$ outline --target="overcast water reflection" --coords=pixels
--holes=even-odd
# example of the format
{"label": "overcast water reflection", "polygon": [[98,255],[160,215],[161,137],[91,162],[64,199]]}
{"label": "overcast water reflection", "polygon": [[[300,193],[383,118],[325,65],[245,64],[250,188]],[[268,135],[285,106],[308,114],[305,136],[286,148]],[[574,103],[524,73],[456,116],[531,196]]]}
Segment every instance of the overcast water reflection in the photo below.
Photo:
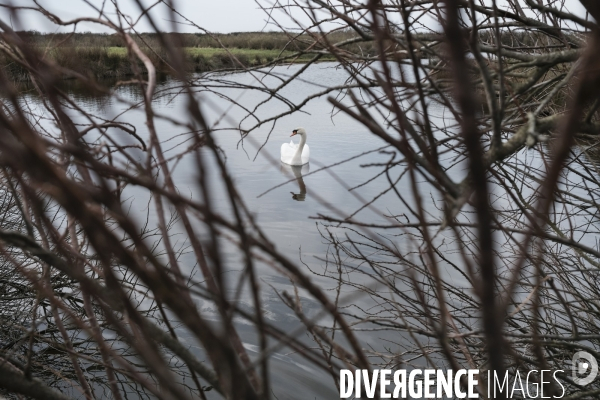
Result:
{"label": "overcast water reflection", "polygon": [[[243,119],[242,128],[246,129],[256,124],[240,107],[232,107],[226,97],[235,99],[246,107],[256,106],[268,98],[264,93],[217,87],[215,94],[202,90],[198,97],[206,116],[215,129],[214,136],[226,157],[226,164],[240,194],[271,241],[292,260],[316,273],[312,281],[329,289],[334,283],[318,274],[325,266],[324,260],[328,248],[313,217],[320,215],[349,216],[377,223],[386,221],[385,215],[401,215],[404,207],[389,189],[389,182],[385,174],[376,177],[381,168],[370,166],[390,157],[379,152],[386,144],[344,114],[332,115],[332,106],[325,97],[313,99],[303,108],[304,112],[285,116],[278,120],[275,126],[266,123],[242,140],[236,127]],[[275,353],[271,363],[274,389],[279,399],[329,399],[337,397],[332,378],[293,354]],[[83,106],[106,119],[125,121],[134,126],[142,138],[148,137],[142,109],[130,105],[142,102],[141,93],[135,85],[115,88],[117,94],[124,102],[70,88],[69,93]],[[290,332],[298,331],[300,339],[306,339],[301,326],[291,311],[283,304],[275,291],[295,291],[289,281],[265,265],[261,265],[259,275],[262,279],[264,316],[280,328]],[[284,89],[281,94],[297,102],[327,87],[343,83],[347,75],[328,62],[312,66]],[[311,152],[310,163],[297,168],[279,162],[280,144],[289,141],[290,132],[298,126],[306,129]],[[158,85],[156,101],[158,113],[174,121],[186,121],[186,98],[178,93],[176,81],[166,80]],[[156,128],[168,157],[177,154],[193,144],[193,136],[175,123],[157,119]],[[193,198],[197,193],[197,171],[194,156],[171,159],[173,177],[180,192]],[[148,217],[149,224],[156,224],[156,217],[149,208],[147,194],[129,187],[122,197],[133,215],[142,225]],[[231,216],[231,208],[216,167],[211,168],[209,163],[209,182],[211,186],[212,203],[218,212]],[[286,110],[285,104],[271,100],[258,108],[255,114],[264,119]],[[240,334],[249,353],[256,354],[257,339],[251,326],[239,324]],[[239,253],[225,243],[227,251],[224,255],[232,277],[240,272]],[[256,84],[255,74],[243,73],[219,77],[230,82]],[[305,314],[311,318],[321,309],[300,290]],[[375,349],[382,346],[381,336],[364,334],[364,341]],[[301,65],[274,68],[274,74],[292,75]],[[132,138],[114,129],[115,140],[127,145]],[[31,107],[39,106],[39,100],[32,95],[23,97]],[[205,315],[210,315],[212,304],[199,302],[199,306]],[[406,180],[398,178],[396,189],[408,192]],[[280,80],[263,76],[264,85],[278,85]],[[214,156],[206,149],[202,149],[203,155],[214,163]],[[189,256],[189,274],[195,273],[193,257]],[[251,300],[242,296],[240,303],[250,309]],[[377,196],[377,202],[365,207],[364,202]],[[370,300],[358,297],[352,300],[358,303]],[[176,239],[179,227],[175,225],[172,229]],[[184,251],[181,257],[184,265],[188,256]],[[139,150],[132,149],[131,154],[135,157]],[[185,248],[188,243],[179,243],[180,248]]]}

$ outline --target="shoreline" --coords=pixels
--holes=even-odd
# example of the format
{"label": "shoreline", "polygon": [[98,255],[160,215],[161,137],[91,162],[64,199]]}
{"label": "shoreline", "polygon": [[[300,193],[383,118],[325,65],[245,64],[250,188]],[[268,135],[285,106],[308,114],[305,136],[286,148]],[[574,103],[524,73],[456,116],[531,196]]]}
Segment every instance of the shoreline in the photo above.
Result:
{"label": "shoreline", "polygon": [[[145,67],[139,59],[131,55],[127,48],[110,36],[77,34],[74,38],[65,39],[51,35],[40,35],[25,32],[20,34],[23,40],[31,44],[31,49],[37,51],[39,57],[62,68],[64,74],[58,79],[73,79],[80,75],[97,80],[114,78],[118,79],[134,76],[137,71],[144,71]],[[304,43],[300,46],[281,41],[281,34],[269,33],[263,35],[260,42],[248,40],[253,34],[228,35],[219,38],[220,42],[207,42],[198,40],[188,43],[181,43],[177,46],[184,54],[184,68],[186,73],[195,73],[234,70],[272,65],[280,60],[284,63],[306,63],[315,57],[316,53],[309,50]],[[154,65],[158,73],[172,75],[173,69],[169,64],[169,56],[162,44],[154,36],[143,35],[139,38],[138,45]],[[4,51],[0,55],[0,65],[6,77],[14,82],[31,81],[27,68],[23,67],[21,58]],[[319,61],[335,61],[335,56],[323,55]],[[179,38],[190,39],[184,35]],[[56,45],[58,39],[64,40]]]}
{"label": "shoreline", "polygon": [[[260,50],[250,49],[184,48],[186,73],[196,73],[241,70],[271,65],[281,59],[282,64],[305,64],[314,58],[314,54],[304,54],[293,58],[294,52],[288,51]],[[134,65],[145,71],[142,63],[137,58],[132,62],[125,48],[113,47],[109,48],[58,48],[46,55],[47,60],[75,73],[97,80],[126,78],[135,75]],[[0,55],[0,64],[7,78],[15,82],[27,82],[31,81],[25,69],[4,55]],[[172,75],[172,69],[166,61],[167,57],[166,52],[159,53],[145,51],[146,55],[151,59],[158,73],[166,75]],[[65,80],[77,79],[74,74],[66,74],[59,79]],[[334,57],[323,57],[318,62],[328,62],[335,61]]]}

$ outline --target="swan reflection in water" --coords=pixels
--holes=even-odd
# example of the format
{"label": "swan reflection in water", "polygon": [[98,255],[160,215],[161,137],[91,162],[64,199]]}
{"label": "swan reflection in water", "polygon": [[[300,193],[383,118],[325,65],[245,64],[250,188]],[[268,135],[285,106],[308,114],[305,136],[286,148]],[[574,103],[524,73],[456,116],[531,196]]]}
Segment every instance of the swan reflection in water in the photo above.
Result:
{"label": "swan reflection in water", "polygon": [[306,186],[303,179],[303,175],[310,172],[310,168],[308,163],[300,166],[294,166],[281,163],[281,171],[286,177],[291,178],[295,177],[298,183],[299,189],[299,193],[291,192],[293,200],[300,201],[305,201],[306,197]]}

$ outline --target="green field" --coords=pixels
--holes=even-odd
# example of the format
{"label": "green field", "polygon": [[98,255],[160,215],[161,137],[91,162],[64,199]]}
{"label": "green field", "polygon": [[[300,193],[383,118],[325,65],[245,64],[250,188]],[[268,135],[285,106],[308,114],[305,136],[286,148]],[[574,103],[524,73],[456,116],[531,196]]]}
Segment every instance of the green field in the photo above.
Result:
{"label": "green field", "polygon": [[[107,78],[122,78],[133,75],[135,71],[134,64],[138,65],[138,70],[145,71],[141,61],[135,58],[132,63],[127,54],[127,48],[119,45],[113,46],[73,41],[70,46],[64,44],[60,46],[52,47],[47,43],[39,43],[37,48],[44,57],[59,65],[68,71],[98,79]],[[284,58],[281,63],[304,63],[314,58],[314,54],[305,54],[295,57],[296,51],[267,48],[213,47],[187,46],[180,48],[184,50],[185,59],[184,68],[186,73],[196,73],[212,71],[227,71],[239,69],[259,67],[263,65],[271,65],[279,59]],[[139,46],[150,59],[160,73],[169,74],[173,72],[172,67],[168,62],[169,56],[164,48],[158,43],[153,43],[151,50],[145,42]],[[16,81],[29,80],[28,74],[19,64],[15,63],[6,55],[0,54],[0,65],[6,74]],[[333,56],[322,56],[319,61],[334,61]],[[67,71],[63,77],[72,77]]]}
{"label": "green field", "polygon": [[[184,70],[188,73],[196,73],[214,71],[228,71],[276,64],[282,57],[281,64],[305,63],[314,58],[314,54],[305,54],[295,57],[298,52],[312,50],[327,51],[314,34],[300,34],[285,32],[239,32],[223,34],[177,33],[143,33],[137,34],[131,37],[147,55],[160,73],[169,74],[173,72],[168,53],[164,47],[166,41],[175,44],[184,51]],[[71,70],[76,74],[99,78],[123,78],[145,70],[140,60],[127,58],[127,47],[121,36],[116,34],[78,33],[63,33],[41,34],[35,31],[22,31],[18,33],[21,39],[37,50],[42,56],[63,67],[64,78],[72,78]],[[14,63],[11,57],[0,52],[0,66],[12,80],[29,80],[29,73],[18,63]],[[326,34],[330,43],[345,42],[357,36],[355,31],[345,30]],[[369,43],[351,44],[343,49],[356,53],[374,54],[376,50]],[[326,55],[319,58],[320,61],[336,61],[332,55]]]}
{"label": "green field", "polygon": [[[149,58],[160,74],[173,74],[173,69],[169,61],[169,55],[164,47],[165,39],[171,39],[183,49],[185,58],[183,68],[186,73],[198,73],[214,71],[230,71],[276,64],[279,59],[281,64],[296,63],[305,63],[314,58],[314,54],[293,55],[310,49],[325,50],[312,35],[303,35],[299,36],[285,32],[244,32],[225,34],[162,34],[142,33],[132,38]],[[77,75],[82,75],[98,79],[109,78],[121,79],[146,70],[139,59],[127,57],[127,49],[120,35],[112,35],[89,33],[69,33],[43,34],[33,31],[19,32],[19,36],[33,48],[37,49],[40,56],[63,67],[62,78],[69,79]],[[30,79],[28,71],[6,54],[0,52],[0,67],[13,81],[26,81]],[[346,41],[356,34],[348,31],[331,33],[327,38],[332,42]],[[374,50],[362,43],[360,48],[356,47],[355,52],[370,52]],[[336,61],[332,55],[321,56],[320,61]]]}
{"label": "green field", "polygon": [[[272,60],[281,57],[286,57],[295,53],[291,51],[286,51],[262,49],[229,48],[229,49],[205,47],[185,47],[184,50],[188,56],[200,56],[206,58],[222,55],[231,54],[235,56],[244,56],[250,59],[259,59],[263,62],[266,60]],[[109,55],[114,55],[125,56],[127,51],[125,47],[108,47],[107,51]],[[313,55],[303,55],[297,58],[300,61],[305,61],[313,57]]]}

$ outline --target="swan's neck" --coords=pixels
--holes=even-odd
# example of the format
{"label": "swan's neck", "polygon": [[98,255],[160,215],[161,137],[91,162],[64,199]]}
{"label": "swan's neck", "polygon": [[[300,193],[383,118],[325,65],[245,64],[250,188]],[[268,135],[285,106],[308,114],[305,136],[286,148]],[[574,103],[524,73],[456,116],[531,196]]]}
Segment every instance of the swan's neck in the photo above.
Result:
{"label": "swan's neck", "polygon": [[299,145],[295,154],[293,158],[296,159],[301,159],[301,156],[303,148],[306,142],[306,135],[300,135],[300,140]]}

